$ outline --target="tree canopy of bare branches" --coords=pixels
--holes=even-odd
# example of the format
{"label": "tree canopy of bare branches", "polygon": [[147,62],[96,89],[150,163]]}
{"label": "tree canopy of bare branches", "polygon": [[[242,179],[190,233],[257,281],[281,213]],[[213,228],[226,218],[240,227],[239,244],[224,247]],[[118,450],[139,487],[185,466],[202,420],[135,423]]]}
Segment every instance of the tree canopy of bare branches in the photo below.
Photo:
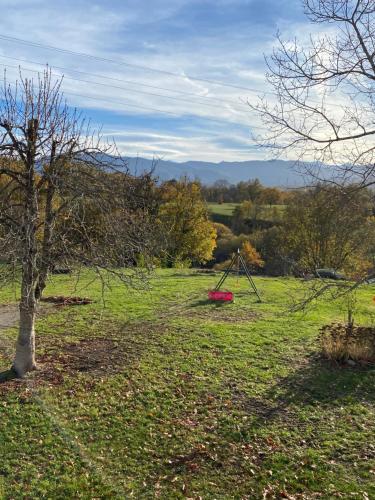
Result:
{"label": "tree canopy of bare branches", "polygon": [[146,275],[134,266],[139,255],[147,255],[151,247],[152,209],[148,201],[152,183],[149,176],[137,177],[131,176],[113,144],[104,142],[100,133],[91,133],[89,123],[77,112],[68,108],[61,93],[61,81],[54,81],[48,69],[35,82],[20,75],[19,81],[13,85],[4,80],[0,103],[0,255],[7,264],[21,271],[20,327],[13,368],[21,376],[36,367],[34,322],[38,302],[46,286],[48,276],[55,266],[73,266],[81,264],[109,272],[131,286],[145,282]]}
{"label": "tree canopy of bare branches", "polygon": [[272,88],[273,98],[264,98],[254,107],[260,114],[269,133],[262,138],[263,144],[281,153],[292,149],[295,157],[322,165],[329,164],[335,168],[342,184],[356,182],[361,186],[372,186],[375,182],[375,149],[374,145],[375,127],[375,99],[374,95],[375,73],[375,3],[371,0],[303,0],[306,16],[315,28],[315,33],[306,40],[284,40],[279,34],[277,46],[267,61],[268,68],[267,79]]}

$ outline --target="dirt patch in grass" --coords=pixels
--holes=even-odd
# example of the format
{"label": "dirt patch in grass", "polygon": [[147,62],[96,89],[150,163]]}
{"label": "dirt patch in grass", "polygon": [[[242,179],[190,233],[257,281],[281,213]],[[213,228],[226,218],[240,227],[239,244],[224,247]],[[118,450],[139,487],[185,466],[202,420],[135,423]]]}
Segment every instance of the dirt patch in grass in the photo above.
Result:
{"label": "dirt patch in grass", "polygon": [[23,379],[18,379],[8,370],[0,374],[0,395],[12,391],[21,393],[23,389],[32,390],[43,386],[63,384],[66,377],[74,377],[74,374],[85,373],[94,379],[113,375],[122,371],[138,361],[151,342],[156,343],[165,330],[165,325],[145,321],[132,324],[106,324],[109,332],[107,337],[98,336],[94,333],[88,338],[79,338],[74,341],[66,339],[63,334],[38,334],[37,339],[37,357],[38,370],[29,374]]}
{"label": "dirt patch in grass", "polygon": [[43,385],[58,385],[62,384],[66,376],[71,376],[75,373],[80,372],[87,372],[95,376],[110,375],[121,371],[125,361],[124,350],[115,340],[104,338],[95,338],[93,339],[83,339],[76,342],[63,343],[65,342],[56,342],[54,347],[44,348],[44,353],[37,355],[38,370],[30,374],[24,379],[16,379],[10,372],[4,373],[2,382],[0,385],[0,394],[10,390],[17,390],[23,387],[33,389]]}
{"label": "dirt patch in grass", "polygon": [[81,338],[74,341],[68,341],[62,337],[40,337],[40,345],[38,360],[43,371],[52,374],[52,378],[61,372],[62,376],[76,372],[87,373],[97,376],[106,376],[121,372],[124,368],[138,361],[151,342],[156,341],[164,331],[163,325],[153,323],[148,321],[134,323],[120,324],[105,324],[108,332],[106,337],[98,336],[94,334],[88,338]]}
{"label": "dirt patch in grass", "polygon": [[114,373],[120,370],[123,365],[124,361],[123,351],[116,341],[106,338],[96,338],[92,339],[83,339],[76,342],[64,343],[59,350],[52,349],[39,357],[39,362],[43,365],[43,369],[48,366],[55,372],[56,368],[65,372],[77,372]]}
{"label": "dirt patch in grass", "polygon": [[66,296],[49,296],[41,298],[41,302],[50,303],[58,306],[85,305],[90,304],[94,301],[91,299],[86,297]]}

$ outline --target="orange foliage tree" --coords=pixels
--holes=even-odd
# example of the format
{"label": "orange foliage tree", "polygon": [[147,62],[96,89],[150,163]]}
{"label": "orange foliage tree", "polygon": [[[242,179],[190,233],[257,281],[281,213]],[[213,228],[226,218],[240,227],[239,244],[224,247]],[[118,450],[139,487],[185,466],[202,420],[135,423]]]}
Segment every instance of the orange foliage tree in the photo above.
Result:
{"label": "orange foliage tree", "polygon": [[241,253],[246,263],[250,268],[254,269],[258,269],[263,267],[264,266],[264,262],[261,257],[260,253],[253,247],[249,241],[244,241],[241,248]]}

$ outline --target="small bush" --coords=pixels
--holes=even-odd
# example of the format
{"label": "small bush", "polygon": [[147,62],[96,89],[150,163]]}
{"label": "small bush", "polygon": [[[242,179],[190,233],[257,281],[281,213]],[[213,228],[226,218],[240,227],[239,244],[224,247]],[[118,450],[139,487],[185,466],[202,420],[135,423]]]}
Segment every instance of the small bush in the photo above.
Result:
{"label": "small bush", "polygon": [[375,363],[375,330],[373,327],[351,326],[346,324],[334,323],[324,326],[320,331],[320,340],[323,353],[329,359],[339,361],[345,361],[350,359],[356,361],[361,361]]}

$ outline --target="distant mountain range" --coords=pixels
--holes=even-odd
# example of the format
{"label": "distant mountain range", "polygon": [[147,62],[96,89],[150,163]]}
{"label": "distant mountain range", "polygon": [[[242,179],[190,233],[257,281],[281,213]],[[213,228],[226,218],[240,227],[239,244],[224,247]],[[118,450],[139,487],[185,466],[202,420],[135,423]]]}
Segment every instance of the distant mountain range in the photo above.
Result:
{"label": "distant mountain range", "polygon": [[[212,184],[218,180],[225,180],[232,184],[251,179],[258,179],[264,186],[285,187],[293,187],[300,186],[304,184],[303,178],[296,168],[295,162],[278,160],[261,161],[257,160],[234,162],[223,162],[217,163],[198,161],[190,161],[181,163],[163,160],[159,160],[155,162],[155,176],[162,180],[178,179],[182,176],[187,176],[191,179],[198,179],[205,184]],[[153,163],[152,160],[141,158],[128,158],[129,167],[132,173],[141,173],[150,169]]]}

